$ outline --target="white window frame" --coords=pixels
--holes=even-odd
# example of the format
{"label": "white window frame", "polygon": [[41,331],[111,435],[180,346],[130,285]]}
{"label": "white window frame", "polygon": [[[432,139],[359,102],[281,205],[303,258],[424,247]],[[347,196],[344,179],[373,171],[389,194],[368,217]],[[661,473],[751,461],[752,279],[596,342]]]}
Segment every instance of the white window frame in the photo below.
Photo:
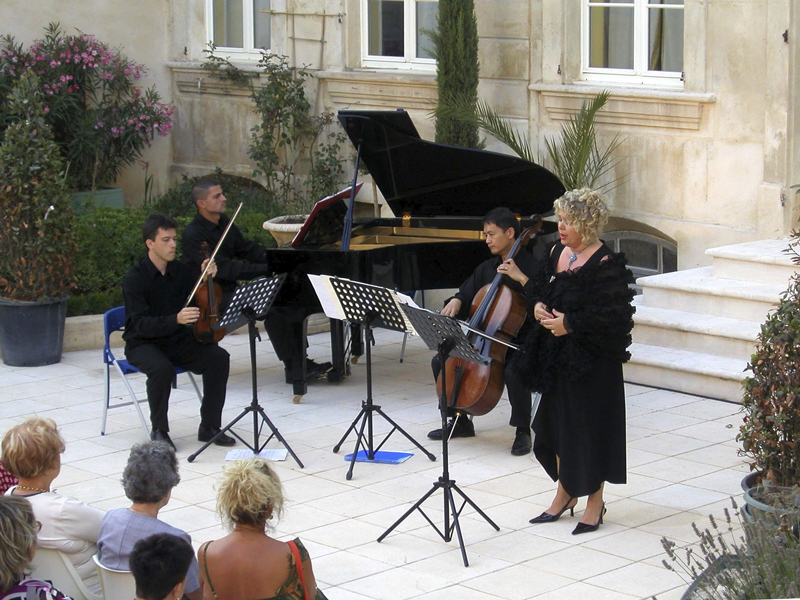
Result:
{"label": "white window frame", "polygon": [[[600,3],[595,0],[581,0],[582,6],[581,14],[582,42],[582,77],[585,81],[615,84],[680,89],[684,87],[684,72],[654,71],[648,70],[649,26],[648,19],[650,8],[660,8],[666,10],[682,10],[684,14],[684,66],[686,54],[685,33],[686,29],[685,16],[685,3],[678,5],[652,3],[647,0],[634,0],[632,4],[612,1]],[[633,49],[634,69],[601,68],[589,66],[590,38],[590,6],[609,8],[617,7],[634,8],[634,45]]]}
{"label": "white window frame", "polygon": [[[369,0],[361,0],[361,33],[362,67],[383,69],[414,70],[436,72],[436,60],[429,58],[416,58],[417,49],[416,42],[417,29],[416,8],[417,0],[403,0],[404,6],[404,57],[381,56],[368,54],[369,48],[369,26],[368,9]],[[439,0],[426,0],[438,2]]]}
{"label": "white window frame", "polygon": [[[254,47],[254,20],[253,16],[254,4],[254,0],[242,0],[243,6],[243,48],[230,47],[217,44],[214,38],[213,0],[205,0],[206,10],[206,35],[207,41],[215,43],[218,51],[222,51],[237,59],[245,61],[251,60],[258,61],[261,56],[261,49]],[[266,47],[265,52],[271,49]],[[270,46],[272,46],[271,39]]]}

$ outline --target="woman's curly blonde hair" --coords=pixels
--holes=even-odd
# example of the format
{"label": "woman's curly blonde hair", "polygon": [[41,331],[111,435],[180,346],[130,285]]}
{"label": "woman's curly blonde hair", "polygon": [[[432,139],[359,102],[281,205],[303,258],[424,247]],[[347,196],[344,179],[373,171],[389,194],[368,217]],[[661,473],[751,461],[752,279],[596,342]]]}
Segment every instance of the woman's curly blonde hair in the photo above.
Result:
{"label": "woman's curly blonde hair", "polygon": [[254,526],[264,524],[270,519],[279,518],[283,511],[284,497],[279,477],[265,460],[254,458],[237,461],[223,468],[223,480],[219,487],[217,495],[217,511],[227,528],[232,529],[238,524]]}
{"label": "woman's curly blonde hair", "polygon": [[565,221],[573,227],[584,243],[592,243],[598,239],[609,217],[609,211],[604,197],[598,192],[589,188],[583,188],[569,191],[555,201],[554,206],[555,213],[562,215]]}

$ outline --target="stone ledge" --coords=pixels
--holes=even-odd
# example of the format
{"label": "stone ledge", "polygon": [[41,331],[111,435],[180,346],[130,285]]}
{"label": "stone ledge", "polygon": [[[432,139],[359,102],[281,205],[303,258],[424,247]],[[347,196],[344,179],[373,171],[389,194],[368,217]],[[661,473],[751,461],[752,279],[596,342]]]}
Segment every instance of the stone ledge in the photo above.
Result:
{"label": "stone ledge", "polygon": [[338,106],[384,109],[392,109],[400,107],[410,110],[434,110],[438,96],[435,75],[422,75],[418,73],[402,72],[348,71],[324,71],[316,74],[317,78],[325,82],[328,96]]}
{"label": "stone ledge", "polygon": [[541,103],[549,118],[559,121],[567,120],[571,117],[578,114],[583,100],[590,99],[606,89],[611,94],[608,103],[597,115],[596,122],[629,126],[652,127],[685,130],[700,130],[704,115],[704,106],[716,102],[716,94],[636,89],[591,85],[559,85],[538,83],[529,85],[529,90],[540,93]]}
{"label": "stone ledge", "polygon": [[[213,94],[217,95],[251,97],[251,90],[250,86],[241,86],[229,81],[223,80],[214,76],[212,71],[201,68],[201,63],[193,62],[176,62],[172,61],[167,63],[167,67],[172,71],[174,82],[181,94]],[[258,73],[261,71],[257,67],[248,65],[237,65],[239,69],[245,72]],[[262,85],[259,77],[253,77],[252,82],[253,87],[257,88]]]}
{"label": "stone ledge", "polygon": [[[102,350],[105,342],[104,335],[103,314],[74,317],[66,318],[63,352],[85,350]],[[330,331],[330,319],[322,313],[312,314],[308,319],[307,331],[309,335]],[[124,345],[120,332],[111,336],[111,347],[120,348]],[[230,335],[246,334],[247,328],[241,328]],[[98,360],[102,361],[102,355]]]}

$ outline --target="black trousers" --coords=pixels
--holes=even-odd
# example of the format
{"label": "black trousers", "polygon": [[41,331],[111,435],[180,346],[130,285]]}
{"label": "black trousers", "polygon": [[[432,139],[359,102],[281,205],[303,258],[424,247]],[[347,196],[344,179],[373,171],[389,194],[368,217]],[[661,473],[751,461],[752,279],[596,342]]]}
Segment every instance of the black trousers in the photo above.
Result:
{"label": "black trousers", "polygon": [[[291,360],[292,355],[291,350],[291,345],[292,339],[291,328],[287,320],[282,316],[271,311],[264,320],[265,329],[274,349],[278,359],[285,363]],[[304,345],[307,342],[303,340]]]}
{"label": "black trousers", "polygon": [[[509,360],[512,355],[512,351],[508,351],[506,359],[506,366],[504,372],[506,388],[508,392],[509,401],[511,408],[511,413],[509,424],[513,427],[530,427],[532,418],[532,395],[530,391],[522,382],[517,374],[516,370],[509,368]],[[433,356],[431,363],[434,379],[438,378],[441,368],[438,354]],[[448,407],[448,412],[452,417],[453,409]]]}
{"label": "black trousers", "polygon": [[201,405],[201,426],[208,428],[221,426],[221,415],[225,401],[230,359],[228,352],[216,344],[200,344],[189,334],[171,343],[139,342],[132,346],[126,346],[126,356],[129,362],[143,372],[147,377],[146,383],[151,422],[153,429],[169,431],[167,414],[172,382],[175,376],[174,367],[178,367],[196,374],[202,375],[203,385],[203,397]]}

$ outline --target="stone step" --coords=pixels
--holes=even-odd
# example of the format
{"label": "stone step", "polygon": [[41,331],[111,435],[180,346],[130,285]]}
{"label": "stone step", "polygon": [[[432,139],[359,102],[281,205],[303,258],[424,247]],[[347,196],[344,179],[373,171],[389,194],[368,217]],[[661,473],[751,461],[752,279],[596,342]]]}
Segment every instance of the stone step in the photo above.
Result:
{"label": "stone step", "polygon": [[789,239],[772,239],[712,248],[705,251],[706,255],[712,257],[715,277],[779,285],[786,287],[790,278],[800,267],[794,264],[792,258],[794,254],[785,252],[789,246]]}
{"label": "stone step", "polygon": [[759,323],[764,321],[769,310],[776,306],[781,293],[786,289],[786,285],[719,278],[714,276],[712,266],[686,270],[638,278],[637,283],[643,287],[643,303],[648,306],[737,319]]}
{"label": "stone step", "polygon": [[747,374],[745,370],[748,361],[733,358],[714,356],[703,353],[638,343],[634,343],[630,348],[632,359],[624,365],[624,375],[626,382],[683,392],[705,397],[741,403],[742,395],[742,384]]}
{"label": "stone step", "polygon": [[633,341],[638,343],[679,349],[733,358],[748,359],[755,349],[760,323],[717,316],[703,315],[682,311],[646,306],[641,303],[641,295],[633,301],[636,308],[634,319]]}

